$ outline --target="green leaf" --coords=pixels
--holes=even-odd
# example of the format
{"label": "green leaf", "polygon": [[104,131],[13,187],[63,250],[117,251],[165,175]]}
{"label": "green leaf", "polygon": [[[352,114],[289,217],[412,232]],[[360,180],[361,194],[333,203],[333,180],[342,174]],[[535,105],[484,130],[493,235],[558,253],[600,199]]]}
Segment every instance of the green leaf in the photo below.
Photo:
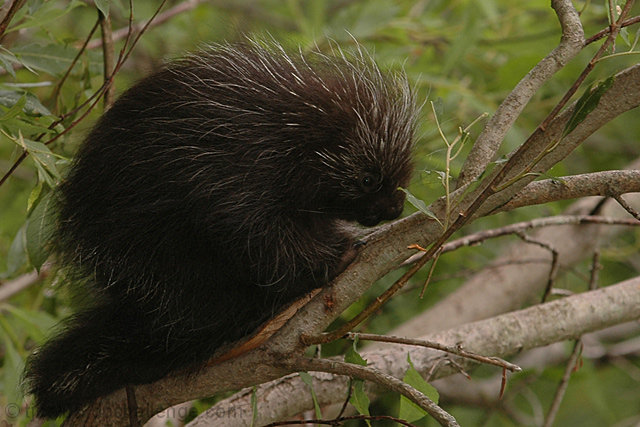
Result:
{"label": "green leaf", "polygon": [[13,141],[20,146],[30,154],[35,164],[39,174],[39,179],[45,181],[52,188],[56,186],[56,181],[61,179],[61,175],[58,169],[56,161],[56,157],[60,157],[55,154],[43,143],[23,138],[21,134]]}
{"label": "green leaf", "polygon": [[[388,27],[399,12],[399,8],[396,1],[390,0],[378,0],[380,1],[358,2],[353,2],[347,7],[342,8],[329,23],[328,31],[327,35],[339,42],[347,40],[351,40],[351,35],[357,40],[364,40],[373,36],[380,31]],[[350,29],[348,33],[344,30],[346,28]]]}
{"label": "green leaf", "polygon": [[577,102],[570,118],[565,126],[562,137],[567,135],[575,129],[597,106],[601,97],[612,85],[614,81],[614,75],[601,82],[593,91],[590,86]]}
{"label": "green leaf", "polygon": [[[23,46],[17,47],[13,49],[14,53],[22,63],[29,67],[54,75],[61,75],[68,69],[77,53],[76,49],[69,45],[49,44],[50,45],[31,44]],[[88,56],[91,61],[92,71],[98,72],[101,61],[94,53],[89,52]]]}
{"label": "green leaf", "polygon": [[462,21],[458,23],[461,27],[461,31],[457,32],[455,37],[444,58],[444,62],[442,66],[442,74],[446,75],[456,68],[461,66],[466,62],[465,57],[468,51],[476,46],[477,40],[483,33],[483,28],[487,22],[481,18],[481,14],[477,6],[474,2],[470,2],[468,8],[466,8]]}
{"label": "green leaf", "polygon": [[[11,107],[0,117],[0,121],[5,122],[15,118],[21,113],[26,103],[26,96],[22,96],[14,102],[11,106],[7,105],[7,107]],[[1,95],[0,96],[0,104],[2,104]]]}
{"label": "green leaf", "polygon": [[36,96],[28,92],[22,91],[0,90],[0,105],[10,108],[13,107],[24,99],[21,108],[25,113],[32,115],[52,116],[51,112],[44,106]]}
{"label": "green leaf", "polygon": [[33,207],[35,203],[39,198],[42,193],[43,188],[43,184],[41,180],[32,190],[29,195],[27,203],[27,212],[31,212]]}
{"label": "green leaf", "polygon": [[11,313],[19,323],[19,324],[35,342],[39,344],[44,342],[48,332],[59,322],[56,318],[43,311],[26,310],[10,305],[6,305],[2,308]]}
{"label": "green leaf", "polygon": [[409,192],[409,190],[403,188],[399,188],[407,195],[407,201],[411,204],[417,209],[424,214],[440,223],[439,219],[430,211],[423,200],[419,199]]}
{"label": "green leaf", "polygon": [[51,23],[59,21],[61,18],[75,8],[81,6],[86,6],[81,0],[72,0],[68,2],[62,2],[48,1],[39,3],[37,7],[29,7],[29,15],[24,16],[24,19],[14,19],[14,22],[20,22],[17,25],[10,27],[8,31],[14,31],[25,28],[36,27],[47,29]]}
{"label": "green leaf", "polygon": [[349,400],[356,410],[362,415],[370,415],[369,410],[370,401],[364,389],[364,380],[353,380],[353,390],[351,396]]}
{"label": "green leaf", "polygon": [[315,415],[317,419],[323,419],[322,414],[316,394],[313,388],[313,383],[311,375],[306,372],[299,372],[299,375],[303,382],[309,387],[313,401],[314,405]]}
{"label": "green leaf", "polygon": [[26,228],[26,248],[30,263],[38,270],[42,266],[49,256],[50,252],[48,244],[52,234],[54,222],[53,205],[53,199],[50,192],[37,204],[27,221]]}
{"label": "green leaf", "polygon": [[110,0],[94,0],[94,2],[96,6],[105,17],[109,15],[109,11],[111,2]]}
{"label": "green leaf", "polygon": [[26,245],[26,222],[17,232],[12,242],[7,255],[7,271],[1,275],[4,277],[9,277],[15,273],[27,262]]}
{"label": "green leaf", "polygon": [[[409,366],[402,380],[424,394],[430,399],[436,403],[438,403],[439,395],[436,389],[424,380],[420,374],[415,368],[410,358],[410,354],[407,354],[407,359]],[[399,418],[412,422],[422,418],[429,414],[405,396],[400,396],[400,403]]]}
{"label": "green leaf", "polygon": [[367,366],[367,361],[361,357],[356,348],[358,340],[356,338],[353,342],[352,346],[349,347],[345,353],[344,360],[345,362],[363,366]]}
{"label": "green leaf", "polygon": [[11,76],[15,78],[16,74],[13,65],[14,64],[20,63],[20,62],[11,51],[1,46],[0,47],[0,64]]}
{"label": "green leaf", "polygon": [[23,369],[23,362],[18,351],[15,346],[14,342],[10,337],[9,324],[3,320],[2,323],[2,339],[4,343],[3,366],[3,393],[7,403],[12,404],[17,404],[21,401],[20,382]]}

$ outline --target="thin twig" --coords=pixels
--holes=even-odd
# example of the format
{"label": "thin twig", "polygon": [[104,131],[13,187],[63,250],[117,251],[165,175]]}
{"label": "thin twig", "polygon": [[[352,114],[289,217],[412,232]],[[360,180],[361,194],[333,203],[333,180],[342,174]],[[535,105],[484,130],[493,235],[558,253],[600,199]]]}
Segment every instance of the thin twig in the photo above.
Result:
{"label": "thin twig", "polygon": [[550,408],[544,423],[544,427],[552,427],[556,415],[566,391],[571,374],[575,369],[582,350],[582,340],[578,339],[575,343],[572,353],[567,363],[563,377],[557,388]]}
{"label": "thin twig", "polygon": [[[98,10],[99,20],[101,28],[101,35],[103,50],[103,69],[104,81],[106,83],[114,68],[114,51],[115,51],[112,32],[111,18],[110,14],[105,16],[100,10]],[[104,104],[104,109],[106,110],[113,104],[115,97],[115,85],[112,83],[107,85],[103,98]]]}
{"label": "thin twig", "polygon": [[[586,39],[584,44],[585,46],[594,42],[601,39],[609,34],[611,30],[611,27],[607,27],[590,37]],[[620,27],[623,28],[640,22],[640,16],[635,16],[635,17],[627,19],[620,24]]]}
{"label": "thin twig", "polygon": [[552,291],[554,286],[555,280],[556,279],[559,267],[558,259],[559,255],[559,252],[549,244],[532,238],[528,236],[524,233],[520,231],[514,233],[524,241],[528,243],[534,244],[543,248],[551,252],[552,256],[552,261],[547,284],[542,298],[541,303],[546,302]]}
{"label": "thin twig", "polygon": [[496,357],[484,356],[474,353],[466,351],[459,346],[449,346],[437,342],[415,339],[393,336],[364,333],[358,333],[350,332],[344,337],[348,339],[360,339],[373,341],[394,343],[418,346],[435,349],[479,362],[496,366],[506,369],[512,372],[521,372],[521,367]]}
{"label": "thin twig", "polygon": [[[503,181],[519,162],[529,149],[532,143],[548,126],[577,90],[588,74],[592,71],[597,61],[618,34],[620,28],[617,24],[625,19],[633,2],[632,0],[628,0],[616,24],[612,25],[612,29],[607,39],[562,99],[530,136],[503,165],[493,177],[487,179],[488,183],[484,185],[465,210],[459,213],[455,222],[440,235],[421,259],[393,285],[351,321],[339,329],[340,337],[375,312],[403,286],[408,282],[409,278],[415,274],[439,249],[453,234],[467,223],[490,196],[498,192]],[[322,334],[314,338],[337,340],[337,333]],[[305,336],[303,342],[308,343],[310,338]],[[555,6],[559,6],[561,2],[551,2]],[[310,343],[315,343],[312,339]]]}
{"label": "thin twig", "polygon": [[377,421],[389,421],[409,427],[417,427],[416,425],[400,418],[384,415],[356,415],[352,416],[340,416],[330,420],[320,419],[296,420],[279,421],[265,425],[264,427],[270,427],[294,425],[321,425],[340,426],[344,424],[344,422],[354,420]]}
{"label": "thin twig", "polygon": [[476,179],[486,168],[495,157],[506,134],[530,100],[544,83],[582,50],[584,39],[584,32],[578,15],[571,1],[553,1],[552,6],[561,25],[562,37],[558,46],[535,65],[521,80],[503,101],[490,119],[472,147],[470,152],[462,167],[457,184],[458,188]]}
{"label": "thin twig", "polygon": [[347,395],[337,416],[336,415],[336,419],[338,419],[343,416],[344,413],[350,400],[352,393],[353,386],[352,381],[353,380],[349,379],[348,389],[347,391]]}
{"label": "thin twig", "polygon": [[389,288],[379,296],[368,306],[352,319],[335,330],[313,336],[309,335],[302,335],[300,339],[305,345],[322,344],[340,339],[376,311],[389,299],[407,283],[412,276],[416,273],[441,249],[443,253],[456,249],[461,246],[473,244],[488,238],[500,235],[511,234],[524,229],[554,225],[561,225],[591,223],[637,226],[640,222],[628,219],[617,219],[594,216],[560,216],[538,219],[501,228],[482,232],[445,244],[443,243],[454,231],[449,229],[428,249],[422,254],[409,259],[415,264]]}
{"label": "thin twig", "polygon": [[593,290],[597,289],[598,285],[599,275],[599,271],[603,268],[599,262],[600,258],[600,252],[596,249],[594,252],[592,260],[591,271],[590,270],[589,290]]}
{"label": "thin twig", "polygon": [[399,290],[427,263],[440,247],[434,245],[428,249],[420,259],[388,289],[375,299],[374,303],[370,304],[351,320],[334,331],[323,333],[314,336],[304,335],[300,336],[301,341],[306,345],[327,343],[341,338],[376,311]]}
{"label": "thin twig", "polygon": [[420,293],[419,298],[421,299],[423,298],[426,291],[427,287],[430,282],[437,263],[439,259],[442,252],[443,247],[440,247],[440,250],[434,255],[432,264],[429,270],[427,277]]}
{"label": "thin twig", "polygon": [[82,45],[79,49],[71,63],[62,77],[56,84],[50,99],[52,103],[55,107],[57,112],[59,95],[62,87],[66,81],[71,72],[82,55],[85,51],[88,43],[92,36],[95,32],[100,22],[100,18],[98,18],[92,28],[89,32]]}
{"label": "thin twig", "polygon": [[12,4],[0,23],[0,42],[3,39],[8,26],[17,12],[21,9],[26,2],[26,0],[13,0]]}
{"label": "thin twig", "polygon": [[[533,220],[515,223],[500,228],[485,230],[454,240],[443,245],[442,249],[442,253],[450,252],[466,246],[474,246],[486,240],[503,236],[510,235],[532,229],[552,226],[569,225],[594,224],[619,225],[632,226],[640,226],[640,221],[634,219],[624,218],[614,218],[601,216],[585,215],[560,215],[546,218],[538,218]],[[407,259],[402,265],[412,264],[424,256],[421,252]]]}
{"label": "thin twig", "polygon": [[308,358],[301,357],[290,360],[283,360],[283,364],[287,367],[299,370],[325,372],[353,377],[372,382],[406,397],[424,410],[443,426],[459,426],[453,416],[452,416],[441,408],[425,395],[413,387],[401,380],[379,370],[371,367],[342,362],[335,360]]}
{"label": "thin twig", "polygon": [[36,283],[37,283],[48,275],[50,270],[50,265],[46,263],[41,267],[39,272],[35,270],[20,276],[12,280],[0,284],[0,302],[7,300],[16,294]]}
{"label": "thin twig", "polygon": [[615,199],[625,210],[635,218],[640,221],[640,213],[631,206],[623,199],[621,195],[612,195],[611,197]]}

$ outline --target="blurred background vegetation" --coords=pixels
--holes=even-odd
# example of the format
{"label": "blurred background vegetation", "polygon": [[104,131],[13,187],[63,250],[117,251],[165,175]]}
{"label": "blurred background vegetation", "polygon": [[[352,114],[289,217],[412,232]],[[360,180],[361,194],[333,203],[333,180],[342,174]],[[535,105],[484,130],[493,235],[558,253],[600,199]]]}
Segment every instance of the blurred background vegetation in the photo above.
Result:
{"label": "blurred background vegetation", "polygon": [[[290,47],[329,49],[331,39],[345,49],[354,48],[354,39],[370,50],[383,68],[405,70],[416,89],[423,108],[416,159],[417,171],[409,190],[428,204],[444,193],[437,171],[444,169],[445,149],[436,129],[428,100],[440,103],[439,121],[450,139],[484,112],[491,114],[518,81],[559,42],[560,26],[547,0],[447,0],[336,0],[330,1],[278,0],[168,1],[162,11],[181,5],[189,7],[147,30],[114,80],[116,94],[170,60],[211,42],[239,40],[247,34],[273,38]],[[76,148],[101,113],[102,102],[76,124],[85,110],[73,111],[98,90],[104,81],[100,43],[91,42],[62,85],[58,86],[97,19],[97,7],[89,1],[29,0],[14,18],[0,45],[0,176],[5,175],[26,147],[30,154],[0,187],[0,293],[8,284],[41,266],[47,255],[40,242],[41,228],[38,206],[62,175]],[[23,360],[57,321],[71,312],[69,299],[53,271],[45,266],[36,283],[0,302],[0,420],[23,426],[29,418],[19,388]],[[573,377],[555,425],[574,426],[632,425],[624,422],[640,412],[640,359],[624,366],[585,361]],[[425,299],[417,298],[424,276],[415,278],[415,288],[398,295],[363,328],[380,334],[428,307],[461,283],[470,273],[487,265],[508,241],[500,239],[474,248],[467,248],[442,257]],[[621,168],[640,155],[640,116],[633,109],[592,136],[570,157],[551,171],[552,176]],[[504,141],[502,152],[506,154],[522,143],[568,89],[598,47],[599,43],[589,46],[536,94]],[[564,367],[558,366],[512,376],[505,398],[512,398],[524,414],[546,409]],[[602,286],[639,274],[638,231],[632,230],[602,249]],[[559,212],[571,202],[561,202],[482,219],[462,231],[469,232]],[[498,408],[446,407],[464,425],[520,425]],[[608,25],[606,2],[575,1],[588,37]],[[628,54],[601,61],[586,83],[598,81],[638,61],[638,55]],[[584,291],[589,267],[587,262],[563,273],[557,286]],[[114,32],[128,27],[128,1],[112,0],[110,10]],[[161,1],[134,1],[134,24],[151,18]],[[617,40],[618,52],[632,50],[638,37],[637,26],[631,26]],[[397,415],[397,396],[386,395],[372,412]],[[349,344],[339,343],[324,347],[323,354],[338,354]],[[394,277],[393,273],[372,288],[370,296],[378,294]],[[453,164],[454,177],[470,147],[466,147]],[[371,297],[365,297],[343,316],[350,317]],[[510,390],[529,389],[528,398],[509,395]],[[482,131],[482,122],[471,129],[471,141]],[[43,144],[67,128],[72,128],[48,146]],[[124,37],[115,42],[116,57],[123,45]],[[47,129],[61,114],[66,117],[51,130]],[[482,369],[472,375],[479,379],[485,374]],[[94,2],[104,8],[108,0]],[[91,40],[101,37],[99,28]]]}

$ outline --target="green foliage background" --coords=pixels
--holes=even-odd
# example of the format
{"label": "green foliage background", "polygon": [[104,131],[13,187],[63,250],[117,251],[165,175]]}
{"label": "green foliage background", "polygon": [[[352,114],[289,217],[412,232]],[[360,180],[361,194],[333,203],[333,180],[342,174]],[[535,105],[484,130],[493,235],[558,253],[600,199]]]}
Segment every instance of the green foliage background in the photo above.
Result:
{"label": "green foliage background", "polygon": [[[224,1],[210,0],[147,31],[114,81],[118,93],[165,62],[210,42],[239,40],[245,34],[272,37],[289,46],[327,49],[331,39],[344,48],[354,48],[354,38],[374,54],[382,68],[405,68],[422,101],[440,100],[443,109],[439,118],[446,134],[453,138],[459,126],[466,126],[484,112],[492,113],[509,91],[559,40],[560,28],[548,1],[468,0],[432,0],[310,1],[298,0]],[[0,188],[0,281],[5,282],[27,273],[44,261],[39,222],[48,191],[62,175],[79,142],[100,114],[102,103],[67,133],[48,147],[34,141],[44,131],[44,142],[71,125],[81,115],[73,113],[51,131],[46,128],[60,115],[71,112],[98,89],[103,81],[101,51],[96,47],[83,54],[55,99],[55,88],[98,17],[94,6],[83,1],[29,0],[12,22],[0,48],[0,175],[5,173],[26,147],[31,154]],[[19,385],[23,359],[36,344],[41,342],[56,321],[70,313],[70,302],[54,274],[49,274],[36,284],[0,303],[0,413],[11,423],[24,424],[31,414],[25,415]],[[627,425],[621,421],[640,413],[640,364],[637,357],[627,369],[588,361],[573,377],[556,425],[579,426]],[[364,327],[368,331],[383,332],[418,313],[456,287],[472,271],[484,267],[508,241],[503,239],[442,257],[426,298],[419,300],[415,289],[396,297]],[[553,176],[620,168],[640,155],[638,111],[631,111],[604,127],[552,172]],[[538,92],[503,143],[503,154],[518,146],[554,106],[597,49],[597,43],[589,47]],[[444,193],[436,172],[444,168],[445,152],[429,109],[424,107],[416,156],[418,170],[409,190],[429,203]],[[602,286],[639,274],[638,233],[633,230],[603,250]],[[564,367],[560,366],[512,376],[509,387],[520,410],[531,414],[535,405],[516,392],[526,386],[545,411]],[[498,408],[448,407],[463,425],[516,425],[520,424]],[[464,230],[468,232],[562,211],[569,201],[483,219]],[[607,4],[602,1],[589,3],[581,16],[587,37],[607,26]],[[601,61],[587,83],[603,79],[639,60],[636,52]],[[99,6],[110,5],[114,30],[127,26],[128,8],[127,1],[101,1]],[[563,275],[558,286],[584,290],[587,263]],[[160,1],[135,1],[135,23],[150,18]],[[393,274],[376,284],[370,293],[343,315],[348,318],[393,280]],[[371,409],[375,412],[396,415],[399,399],[389,395]],[[635,26],[625,30],[617,42],[619,51],[629,50],[638,36]],[[324,348],[324,354],[342,353],[350,344],[341,342]],[[468,147],[453,165],[455,176]],[[492,370],[480,369],[473,377],[495,374]],[[471,132],[473,141],[483,125],[476,125]],[[17,415],[10,411],[14,403],[22,408]],[[180,3],[169,1],[164,10]],[[124,43],[116,41],[116,54]],[[586,4],[574,2],[579,9]],[[414,282],[419,289],[421,277]]]}

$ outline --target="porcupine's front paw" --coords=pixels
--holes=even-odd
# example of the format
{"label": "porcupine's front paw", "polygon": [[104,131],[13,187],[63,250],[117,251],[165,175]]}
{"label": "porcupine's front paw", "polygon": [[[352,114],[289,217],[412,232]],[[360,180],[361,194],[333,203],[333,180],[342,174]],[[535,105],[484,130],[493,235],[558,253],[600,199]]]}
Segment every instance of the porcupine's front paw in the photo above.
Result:
{"label": "porcupine's front paw", "polygon": [[366,245],[366,241],[362,240],[358,240],[348,244],[346,249],[340,258],[340,259],[336,268],[334,276],[335,277],[342,273],[356,258],[361,248]]}

